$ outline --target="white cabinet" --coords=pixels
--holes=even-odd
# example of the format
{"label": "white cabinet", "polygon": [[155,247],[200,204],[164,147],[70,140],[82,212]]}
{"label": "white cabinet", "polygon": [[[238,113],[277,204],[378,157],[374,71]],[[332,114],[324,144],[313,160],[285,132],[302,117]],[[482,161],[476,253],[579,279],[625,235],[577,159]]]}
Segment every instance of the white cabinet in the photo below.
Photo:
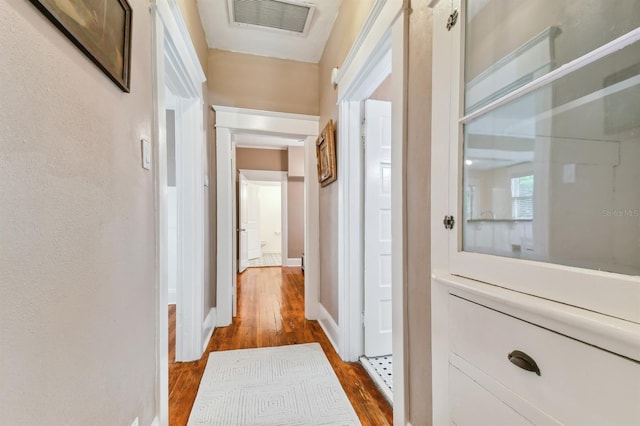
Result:
{"label": "white cabinet", "polygon": [[[640,0],[587,1],[583,0],[455,0],[434,2],[431,214],[432,318],[434,425],[515,425],[519,424],[640,425],[640,212],[640,132],[640,115],[627,113],[640,105]],[[519,367],[509,360],[509,354],[518,354],[521,367],[531,361],[522,352],[535,361],[541,375]],[[444,229],[443,217],[454,216],[454,229]]]}
{"label": "white cabinet", "polygon": [[[637,362],[519,319],[458,296],[451,294],[449,298],[449,327],[451,339],[450,351],[452,355],[450,366],[466,370],[481,385],[484,381],[480,372],[484,373],[516,395],[523,403],[527,402],[561,424],[590,425],[631,425],[640,423],[640,367]],[[523,354],[528,355],[541,373],[526,370],[509,361],[509,355],[519,350],[521,363],[526,362]]]}
{"label": "white cabinet", "polygon": [[[434,397],[434,425],[511,425],[524,424],[547,425],[640,425],[640,326],[634,323],[448,274],[443,271],[435,271],[432,284]],[[525,370],[523,360],[531,360],[530,368]],[[510,361],[510,355],[517,355],[521,360]]]}

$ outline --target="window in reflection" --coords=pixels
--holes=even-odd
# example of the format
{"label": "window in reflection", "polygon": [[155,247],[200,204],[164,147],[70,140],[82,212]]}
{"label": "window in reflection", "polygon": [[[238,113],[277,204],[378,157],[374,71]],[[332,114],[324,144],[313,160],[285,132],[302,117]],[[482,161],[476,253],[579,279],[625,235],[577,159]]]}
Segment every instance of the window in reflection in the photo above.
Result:
{"label": "window in reflection", "polygon": [[511,178],[511,189],[512,211],[512,219],[533,219],[533,199],[534,179],[534,175],[526,175],[528,176],[516,177]]}

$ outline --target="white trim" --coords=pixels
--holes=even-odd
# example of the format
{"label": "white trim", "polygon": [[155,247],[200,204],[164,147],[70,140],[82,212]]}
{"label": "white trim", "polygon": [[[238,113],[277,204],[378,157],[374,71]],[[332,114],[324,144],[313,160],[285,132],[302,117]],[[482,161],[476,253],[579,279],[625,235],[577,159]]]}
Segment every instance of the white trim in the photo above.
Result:
{"label": "white trim", "polygon": [[[235,251],[235,227],[234,223],[235,193],[235,182],[233,133],[244,133],[293,136],[305,137],[307,145],[317,138],[319,117],[306,115],[236,108],[216,105],[211,105],[215,113],[217,168],[217,231],[217,322],[219,327],[231,324],[233,309],[233,291],[236,275],[234,264],[236,260]],[[319,267],[312,267],[305,270],[305,316],[308,318],[317,315],[312,311],[319,298]],[[317,215],[318,203],[306,196],[305,208],[308,213]],[[283,181],[283,199],[286,192],[286,177]],[[286,221],[286,211],[282,215]],[[315,158],[315,144],[313,154]],[[287,254],[283,252],[283,259]],[[311,258],[307,262],[314,262]]]}
{"label": "white trim", "polygon": [[293,267],[301,267],[302,261],[302,259],[300,258],[287,258],[286,263],[286,264],[282,266]]}
{"label": "white trim", "polygon": [[340,100],[345,100],[362,99],[371,95],[371,93],[367,93],[367,89],[371,87],[377,88],[392,72],[392,36],[390,28],[382,37],[368,59],[363,63],[362,68],[370,71],[366,73],[361,73],[355,76],[348,86],[345,85]]}
{"label": "white trim", "polygon": [[[338,190],[338,248],[339,252],[338,271],[339,318],[344,319],[340,321],[340,355],[344,361],[357,361],[364,352],[364,335],[361,323],[361,313],[363,312],[364,284],[363,264],[364,260],[364,231],[363,227],[364,197],[364,182],[363,149],[361,141],[361,119],[363,112],[361,102],[372,94],[378,86],[389,74],[393,68],[391,47],[392,41],[392,31],[386,31],[376,50],[371,53],[371,57],[361,63],[363,67],[351,82],[355,85],[344,89],[350,98],[343,100],[339,103],[339,117],[338,140],[347,141],[337,146],[338,170],[343,170],[341,179],[337,180]],[[378,58],[379,62],[375,62],[370,58]],[[394,114],[399,115],[398,111],[394,109]]]}
{"label": "white trim", "polygon": [[226,107],[225,106],[213,105],[216,115],[216,127],[223,127],[235,130],[244,133],[249,133],[273,135],[291,135],[308,136],[313,135],[317,137],[319,121],[319,117],[307,115],[245,109]]}
{"label": "white trim", "polygon": [[364,293],[364,273],[363,269],[364,255],[364,231],[363,227],[364,197],[364,159],[361,141],[361,118],[363,113],[361,101],[370,96],[379,85],[391,72],[393,67],[391,50],[392,36],[391,31],[387,31],[375,50],[371,53],[371,57],[362,63],[363,67],[351,82],[355,85],[345,88],[345,92],[350,98],[339,103],[339,120],[338,139],[349,142],[338,145],[338,169],[343,171],[343,178],[338,180],[338,244],[340,256],[338,262],[338,277],[339,317],[348,319],[340,322],[339,354],[344,361],[357,361],[364,352],[364,335],[361,323],[361,314],[364,309],[363,303]]}
{"label": "white trim", "polygon": [[206,76],[202,68],[194,46],[176,0],[156,0],[155,2],[159,15],[163,22],[165,29],[177,51],[180,52],[183,63],[186,66],[188,75],[193,82],[199,81],[202,85],[206,80]]}
{"label": "white trim", "polygon": [[338,313],[340,319],[339,354],[344,361],[352,362],[357,361],[364,352],[363,343],[363,332],[361,322],[361,314],[363,310],[363,243],[364,239],[363,226],[363,206],[364,202],[363,185],[363,160],[362,145],[360,141],[361,127],[361,105],[360,100],[351,102],[344,101],[339,104],[339,118],[341,125],[338,130],[338,139],[346,142],[338,145],[338,170],[342,170],[342,179],[338,180]]}
{"label": "white trim", "polygon": [[336,351],[337,353],[339,349],[337,343],[340,333],[339,328],[335,321],[322,304],[318,302],[318,321],[320,326],[324,332],[330,342]]}
{"label": "white trim", "polygon": [[[392,130],[393,139],[392,148],[392,210],[393,224],[392,231],[393,247],[392,251],[393,301],[394,415],[394,424],[404,424],[407,416],[407,407],[405,403],[405,365],[404,360],[407,343],[405,339],[405,293],[403,251],[404,214],[403,181],[404,171],[403,162],[405,134],[405,42],[406,18],[402,0],[378,1],[340,71],[338,91],[339,116],[338,137],[338,169],[343,171],[338,182],[338,304],[340,323],[337,350],[344,361],[356,361],[363,352],[363,333],[361,322],[363,291],[363,158],[360,139],[361,101],[372,94],[386,68],[379,66],[391,51],[391,68],[393,77]],[[326,312],[321,309],[320,318]],[[375,77],[371,73],[381,73]]]}
{"label": "white trim", "polygon": [[288,185],[287,174],[283,174],[281,182],[281,254],[281,264],[288,255]]}
{"label": "white trim", "polygon": [[248,180],[258,181],[279,182],[287,179],[288,173],[284,171],[257,170],[246,169],[239,169],[239,172],[243,174]]}
{"label": "white trim", "polygon": [[640,360],[640,325],[594,312],[511,290],[452,275],[445,271],[437,270],[431,275],[434,282],[447,287],[449,293],[473,300],[486,306],[535,324],[569,336],[614,353],[636,360]]}
{"label": "white trim", "polygon": [[235,232],[232,202],[235,198],[234,193],[233,177],[235,173],[232,167],[232,149],[231,132],[228,128],[216,127],[217,214],[217,278],[216,293],[217,325],[223,327],[232,324],[232,295],[234,274],[233,263],[234,254],[233,241]]}
{"label": "white trim", "polygon": [[299,145],[276,146],[268,146],[256,145],[241,143],[240,144],[236,142],[236,148],[249,149],[271,150],[286,151],[289,147],[294,146],[294,147]]}
{"label": "white trim", "polygon": [[499,60],[465,85],[465,100],[466,110],[472,110],[482,107],[503,96],[510,91],[533,80],[543,72],[548,72],[550,66],[553,59],[553,40],[560,31],[557,27],[549,27],[508,55]]}
{"label": "white trim", "polygon": [[203,323],[202,348],[202,352],[205,352],[212,335],[214,331],[217,320],[216,315],[216,308],[211,308],[208,313]]}
{"label": "white trim", "polygon": [[385,38],[389,37],[388,33],[397,19],[403,11],[403,0],[377,0],[372,9],[363,27],[340,69],[338,77],[338,102],[349,98],[348,93],[352,86],[357,85],[354,80],[358,78],[362,78],[361,70],[369,66],[371,61],[375,61],[376,52],[384,52],[385,48],[381,48],[380,44]]}
{"label": "white trim", "polygon": [[168,289],[168,293],[167,302],[168,305],[172,305],[176,304],[177,298],[177,290],[175,289]]}
{"label": "white trim", "polygon": [[188,242],[193,259],[191,275],[193,279],[186,287],[183,301],[186,309],[185,322],[193,337],[189,343],[194,352],[187,355],[200,358],[201,352],[196,356],[201,342],[197,342],[201,328],[204,288],[205,261],[204,256],[204,193],[202,189],[207,164],[201,160],[205,142],[202,108],[202,84],[206,78],[175,0],[157,0],[151,5],[152,23],[152,65],[153,129],[154,158],[156,251],[156,267],[157,337],[156,341],[157,365],[157,381],[156,385],[157,411],[153,424],[164,425],[168,424],[168,318],[167,314],[168,298],[168,249],[166,191],[167,175],[166,154],[166,108],[165,101],[166,87],[181,88],[180,94],[190,99],[183,104],[182,112],[184,117],[182,138],[193,142],[190,150],[195,166],[188,184],[193,185],[192,191],[194,195],[189,204],[194,210],[192,238]]}
{"label": "white trim", "polygon": [[563,77],[587,66],[640,40],[640,28],[637,28],[612,41],[568,63],[563,65],[539,78],[513,91],[501,98],[461,118],[459,123],[466,123],[472,120],[498,108],[512,101],[536,90],[552,83]]}
{"label": "white trim", "polygon": [[337,69],[337,75],[335,78],[335,84],[341,84],[347,69],[351,67],[356,60],[358,53],[364,45],[368,35],[370,34],[387,0],[376,0],[372,7],[370,12],[352,46],[344,60],[341,67]]}
{"label": "white trim", "polygon": [[154,417],[153,422],[152,420],[151,426],[160,426],[160,421],[158,416]]}
{"label": "white trim", "polygon": [[[176,176],[177,198],[177,270],[176,317],[176,361],[193,361],[201,358],[203,308],[205,259],[204,254],[204,231],[205,227],[204,216],[204,166],[202,162],[204,147],[204,133],[202,107],[202,99],[194,98],[182,98],[177,102],[176,115]],[[183,97],[187,93],[180,93]]]}
{"label": "white trim", "polygon": [[405,256],[404,251],[405,245],[404,234],[411,231],[406,229],[406,208],[405,191],[406,163],[405,165],[407,132],[406,116],[407,70],[403,66],[409,58],[405,58],[405,48],[408,42],[407,38],[408,15],[404,15],[393,25],[392,63],[393,73],[392,84],[393,88],[392,107],[392,138],[391,155],[392,169],[391,173],[392,195],[392,335],[393,375],[394,382],[393,389],[393,418],[394,424],[403,425],[409,416],[408,379],[409,375],[408,366],[405,362],[409,356],[408,325],[407,312],[406,308],[408,295],[405,279]]}
{"label": "white trim", "polygon": [[212,105],[212,107],[218,114],[222,114],[226,117],[227,123],[223,120],[220,124],[228,127],[238,117],[249,117],[259,119],[284,119],[309,121],[318,124],[319,122],[319,117],[314,115],[281,112],[268,110],[262,110],[227,106],[221,105]]}
{"label": "white trim", "polygon": [[[431,163],[431,221],[430,225],[431,235],[430,253],[432,270],[439,268],[449,270],[448,248],[449,244],[449,232],[442,225],[443,216],[450,214],[449,193],[454,190],[449,178],[450,169],[448,161],[442,161],[449,156],[449,144],[435,141],[449,140],[452,127],[454,103],[450,93],[450,87],[455,81],[450,70],[458,58],[452,58],[451,52],[455,41],[461,42],[457,31],[447,31],[445,25],[451,12],[451,8],[460,8],[460,2],[456,0],[452,6],[447,2],[439,2],[433,11],[433,44],[432,95],[432,104],[439,107],[432,108]],[[448,292],[445,287],[431,280],[431,299],[430,303],[431,325],[430,335],[432,356],[431,369],[432,418],[434,425],[450,425],[449,386],[449,353],[450,341],[448,319]],[[464,22],[464,17],[459,17],[460,22]]]}
{"label": "white trim", "polygon": [[304,222],[304,254],[305,260],[304,271],[305,275],[304,279],[305,315],[305,319],[314,320],[319,317],[319,289],[320,285],[319,274],[319,188],[317,177],[316,146],[316,137],[308,137],[305,142],[305,149],[304,208],[305,221]]}
{"label": "white trim", "polygon": [[167,193],[165,185],[167,181],[167,162],[161,160],[167,158],[166,145],[166,114],[164,110],[165,98],[164,67],[164,28],[157,10],[152,7],[151,11],[152,19],[152,73],[153,119],[154,125],[152,130],[153,150],[157,153],[153,157],[155,205],[155,228],[156,250],[155,256],[157,317],[156,361],[157,375],[156,387],[157,405],[154,423],[168,425],[168,317],[167,313],[168,285],[168,221],[167,202]]}

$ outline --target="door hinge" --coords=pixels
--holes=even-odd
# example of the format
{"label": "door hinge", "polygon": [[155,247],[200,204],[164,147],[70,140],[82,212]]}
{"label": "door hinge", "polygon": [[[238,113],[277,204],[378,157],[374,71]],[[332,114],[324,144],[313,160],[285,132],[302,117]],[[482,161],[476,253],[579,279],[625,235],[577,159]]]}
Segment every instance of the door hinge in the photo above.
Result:
{"label": "door hinge", "polygon": [[365,314],[363,311],[361,314],[361,325],[364,329],[365,325]]}
{"label": "door hinge", "polygon": [[451,230],[452,229],[453,229],[455,221],[453,216],[449,215],[445,215],[444,218],[443,222],[445,229]]}
{"label": "door hinge", "polygon": [[447,30],[449,31],[456,25],[459,14],[457,10],[454,10],[449,17],[446,26]]}

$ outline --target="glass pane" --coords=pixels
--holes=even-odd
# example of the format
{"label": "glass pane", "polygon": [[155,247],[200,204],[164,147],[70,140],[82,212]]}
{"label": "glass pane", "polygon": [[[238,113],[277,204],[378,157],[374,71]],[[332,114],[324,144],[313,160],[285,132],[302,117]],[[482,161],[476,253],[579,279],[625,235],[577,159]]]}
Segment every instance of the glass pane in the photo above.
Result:
{"label": "glass pane", "polygon": [[640,0],[466,0],[466,39],[465,66],[466,114],[515,89],[611,41],[640,26]]}
{"label": "glass pane", "polygon": [[464,127],[464,145],[463,250],[635,275],[640,273],[640,41],[580,70],[469,122]]}

